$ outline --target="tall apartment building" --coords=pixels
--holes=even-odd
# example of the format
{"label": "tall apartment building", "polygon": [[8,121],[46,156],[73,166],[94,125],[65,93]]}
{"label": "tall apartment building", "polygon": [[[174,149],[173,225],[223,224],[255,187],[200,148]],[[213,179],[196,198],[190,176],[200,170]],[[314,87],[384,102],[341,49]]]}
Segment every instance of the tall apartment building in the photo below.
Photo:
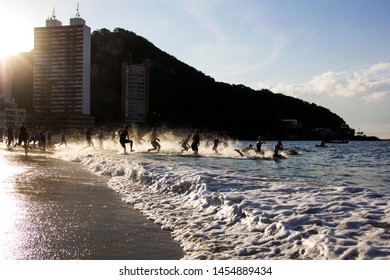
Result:
{"label": "tall apartment building", "polygon": [[148,114],[149,106],[149,61],[147,60],[142,64],[122,64],[122,116],[124,120],[128,123],[144,123],[146,120],[146,115]]}
{"label": "tall apartment building", "polygon": [[12,75],[9,64],[8,59],[4,58],[0,60],[0,128],[4,128],[9,125],[16,127],[26,120],[26,111],[24,108],[20,108],[14,101],[12,97]]}
{"label": "tall apartment building", "polygon": [[46,20],[46,27],[34,27],[34,48],[33,71],[33,107],[36,115],[40,116],[51,115],[51,121],[55,121],[60,127],[62,123],[69,123],[74,122],[83,123],[83,116],[88,116],[90,113],[90,89],[91,45],[91,31],[82,18],[78,15],[74,18],[70,18],[70,25],[65,26],[58,20],[54,16]]}
{"label": "tall apartment building", "polygon": [[12,83],[11,73],[8,60],[7,58],[0,58],[0,97],[4,97],[3,98],[8,101],[11,101],[11,81]]}

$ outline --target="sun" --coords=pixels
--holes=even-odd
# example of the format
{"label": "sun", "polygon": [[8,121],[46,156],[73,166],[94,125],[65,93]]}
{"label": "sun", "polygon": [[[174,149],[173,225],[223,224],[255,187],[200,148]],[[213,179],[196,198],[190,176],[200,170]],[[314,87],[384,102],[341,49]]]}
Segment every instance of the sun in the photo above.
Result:
{"label": "sun", "polygon": [[10,14],[4,9],[0,9],[0,58],[17,54],[17,53],[31,51],[33,47],[33,28],[27,24],[24,20]]}

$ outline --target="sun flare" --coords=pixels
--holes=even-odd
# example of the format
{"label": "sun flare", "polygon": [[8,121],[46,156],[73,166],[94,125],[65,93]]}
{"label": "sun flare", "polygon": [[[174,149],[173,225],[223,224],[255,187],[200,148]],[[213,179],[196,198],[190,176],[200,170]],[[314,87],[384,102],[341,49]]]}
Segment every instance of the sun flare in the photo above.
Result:
{"label": "sun flare", "polygon": [[31,27],[22,19],[7,13],[5,9],[1,9],[0,12],[0,58],[16,54],[22,52],[30,51],[33,47],[33,28]]}

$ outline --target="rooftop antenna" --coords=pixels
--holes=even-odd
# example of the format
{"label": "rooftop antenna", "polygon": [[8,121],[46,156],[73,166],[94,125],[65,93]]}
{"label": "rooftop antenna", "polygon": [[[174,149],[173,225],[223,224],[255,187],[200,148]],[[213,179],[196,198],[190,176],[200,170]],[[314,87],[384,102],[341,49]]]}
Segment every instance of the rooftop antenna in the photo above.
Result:
{"label": "rooftop antenna", "polygon": [[55,11],[55,7],[53,7],[53,10],[51,19],[54,19],[52,20],[56,19]]}
{"label": "rooftop antenna", "polygon": [[80,18],[79,7],[79,3],[77,3],[77,7],[76,12],[77,10],[76,14],[76,18]]}

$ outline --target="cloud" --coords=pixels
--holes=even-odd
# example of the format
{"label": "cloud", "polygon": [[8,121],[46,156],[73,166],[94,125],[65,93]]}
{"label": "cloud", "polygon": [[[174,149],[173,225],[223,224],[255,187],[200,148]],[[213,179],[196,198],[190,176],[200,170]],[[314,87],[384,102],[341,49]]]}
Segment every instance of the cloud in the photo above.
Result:
{"label": "cloud", "polygon": [[271,84],[259,83],[257,87],[270,89],[271,91],[278,92],[298,97],[306,96],[306,97],[319,95],[333,97],[358,98],[366,102],[380,102],[390,97],[390,63],[378,63],[365,68],[349,72],[347,71],[337,72],[329,71],[314,77],[309,81],[307,83],[298,85],[294,84]]}
{"label": "cloud", "polygon": [[274,92],[292,96],[323,106],[329,109],[344,118],[351,127],[363,129],[368,135],[374,135],[386,139],[390,137],[390,132],[389,128],[390,116],[388,112],[390,105],[390,63],[378,63],[363,68],[352,71],[341,71],[339,72],[329,71],[310,79],[307,83],[299,84],[294,84],[280,83],[274,84],[258,83],[256,87],[268,89]]}

